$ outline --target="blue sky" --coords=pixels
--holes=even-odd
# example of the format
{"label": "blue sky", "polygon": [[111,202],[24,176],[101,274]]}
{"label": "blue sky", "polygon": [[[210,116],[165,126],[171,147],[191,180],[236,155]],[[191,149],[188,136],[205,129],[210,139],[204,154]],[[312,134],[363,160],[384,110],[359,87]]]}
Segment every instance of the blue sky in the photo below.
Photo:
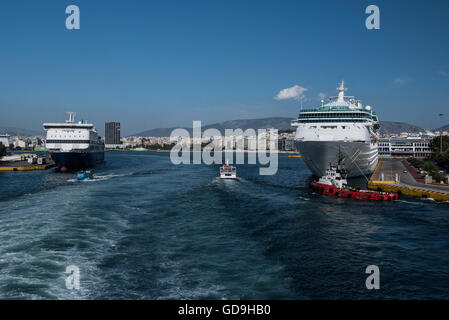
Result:
{"label": "blue sky", "polygon": [[[75,111],[79,117],[93,121],[102,132],[105,121],[121,121],[124,135],[156,127],[191,126],[192,120],[201,120],[207,124],[224,120],[278,116],[295,117],[299,110],[298,100],[274,100],[280,90],[297,85],[307,88],[305,107],[320,105],[318,94],[334,95],[338,84],[343,78],[349,89],[347,93],[361,99],[376,110],[381,120],[402,121],[432,128],[442,125],[437,113],[448,111],[449,67],[448,55],[449,9],[448,1],[234,1],[99,1],[51,0],[39,1],[5,0],[0,2],[0,125],[41,130],[42,121],[61,121],[65,111]],[[65,28],[65,7],[71,4],[79,5],[81,13],[81,30],[70,31]],[[380,30],[366,30],[365,25],[365,7],[374,3],[380,7]],[[449,113],[443,121],[449,124]]]}

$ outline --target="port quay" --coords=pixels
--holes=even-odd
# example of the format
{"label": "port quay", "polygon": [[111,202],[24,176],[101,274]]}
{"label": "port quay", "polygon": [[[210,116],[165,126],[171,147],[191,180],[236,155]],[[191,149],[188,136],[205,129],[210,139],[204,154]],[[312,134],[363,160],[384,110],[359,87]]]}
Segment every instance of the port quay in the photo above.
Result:
{"label": "port quay", "polygon": [[375,170],[368,183],[369,189],[391,192],[398,192],[403,195],[419,198],[429,198],[438,201],[449,201],[449,183],[425,183],[423,175],[418,173],[405,159],[392,159],[390,160],[380,160]]}

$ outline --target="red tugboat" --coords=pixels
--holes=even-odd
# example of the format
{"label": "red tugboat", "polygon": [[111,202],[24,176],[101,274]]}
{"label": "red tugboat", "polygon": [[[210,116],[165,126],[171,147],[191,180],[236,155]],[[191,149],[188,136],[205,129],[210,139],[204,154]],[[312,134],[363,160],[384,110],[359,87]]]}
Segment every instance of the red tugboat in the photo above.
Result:
{"label": "red tugboat", "polygon": [[360,199],[366,200],[387,201],[398,200],[399,198],[398,193],[388,192],[382,192],[367,190],[361,190],[348,186],[346,178],[347,173],[345,169],[339,169],[339,167],[334,167],[330,166],[325,175],[318,180],[319,181],[312,182],[312,187],[315,192],[325,195],[333,195],[338,197]]}

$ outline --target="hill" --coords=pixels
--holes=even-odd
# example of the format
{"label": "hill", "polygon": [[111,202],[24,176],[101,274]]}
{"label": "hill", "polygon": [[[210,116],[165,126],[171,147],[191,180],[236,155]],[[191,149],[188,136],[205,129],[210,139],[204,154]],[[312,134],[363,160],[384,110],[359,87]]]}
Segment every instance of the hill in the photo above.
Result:
{"label": "hill", "polygon": [[407,124],[409,123],[397,122],[385,121],[381,121],[380,124],[380,133],[383,134],[398,134],[402,132],[416,133],[421,132],[426,132],[424,131],[426,130],[421,127],[415,125]]}
{"label": "hill", "polygon": [[[223,135],[225,129],[235,129],[239,128],[245,130],[249,128],[258,129],[274,128],[281,130],[294,129],[291,125],[291,121],[294,118],[278,117],[270,117],[272,118],[255,119],[233,120],[216,123],[201,127],[203,131],[210,128],[217,128]],[[381,121],[381,134],[398,134],[402,132],[412,132],[414,133],[426,131],[421,127],[401,122],[397,122]],[[129,136],[140,136],[147,137],[151,136],[156,137],[168,137],[175,128],[156,128],[137,133]],[[192,128],[183,128],[185,129],[192,133]]]}
{"label": "hill", "polygon": [[18,136],[25,137],[36,136],[40,136],[45,137],[45,132],[43,131],[39,131],[26,129],[11,127],[4,127],[0,126],[0,134],[7,134],[11,136]]}
{"label": "hill", "polygon": [[[236,120],[231,120],[202,126],[203,131],[210,128],[214,128],[219,130],[223,134],[225,133],[225,129],[239,129],[245,130],[249,128],[258,129],[275,128],[279,130],[283,130],[292,129],[291,124],[290,125],[292,118],[278,117],[271,118],[256,119]],[[157,128],[148,130],[131,135],[129,136],[144,136],[165,137],[170,136],[171,132],[178,127],[174,128]],[[188,130],[192,135],[192,128],[182,128]]]}
{"label": "hill", "polygon": [[448,124],[444,126],[439,128],[434,129],[433,131],[449,131],[449,124]]}

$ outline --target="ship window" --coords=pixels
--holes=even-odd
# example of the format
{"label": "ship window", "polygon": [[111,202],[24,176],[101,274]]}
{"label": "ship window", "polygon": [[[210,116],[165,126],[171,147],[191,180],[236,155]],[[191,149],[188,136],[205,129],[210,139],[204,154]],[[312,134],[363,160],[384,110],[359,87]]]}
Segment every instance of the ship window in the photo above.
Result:
{"label": "ship window", "polygon": [[91,142],[88,140],[47,140],[47,143],[73,143],[84,144],[88,144]]}

